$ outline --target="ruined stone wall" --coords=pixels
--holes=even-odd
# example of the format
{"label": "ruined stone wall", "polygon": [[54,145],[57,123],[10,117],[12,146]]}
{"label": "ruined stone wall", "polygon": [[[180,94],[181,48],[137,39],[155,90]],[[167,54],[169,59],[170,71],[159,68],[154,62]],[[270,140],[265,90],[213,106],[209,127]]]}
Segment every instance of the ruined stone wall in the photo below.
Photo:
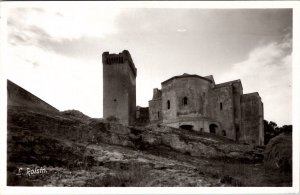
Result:
{"label": "ruined stone wall", "polygon": [[263,105],[261,101],[261,99],[258,93],[256,92],[257,93],[246,94],[242,95],[241,102],[241,109],[242,107],[241,113],[242,117],[240,141],[252,144],[258,144],[263,145],[263,113]]}
{"label": "ruined stone wall", "polygon": [[147,107],[143,107],[137,106],[136,109],[136,118],[135,125],[140,126],[145,126],[149,124],[149,108]]}
{"label": "ruined stone wall", "polygon": [[103,68],[103,112],[104,118],[107,118],[113,116],[119,119],[122,124],[129,125],[134,124],[135,120],[136,112],[136,69],[133,63],[130,55],[128,51],[124,51],[119,54],[109,54],[108,52],[104,52],[102,56]]}
{"label": "ruined stone wall", "polygon": [[151,123],[161,123],[162,121],[163,116],[162,111],[162,104],[161,99],[162,95],[161,90],[160,90],[156,88],[154,89],[153,90],[153,95],[152,100],[149,101],[149,119]]}
{"label": "ruined stone wall", "polygon": [[149,118],[152,123],[159,123],[161,122],[163,117],[162,114],[162,103],[161,98],[157,99],[151,100],[149,102]]}
{"label": "ruined stone wall", "polygon": [[58,112],[59,110],[55,108],[41,99],[19,86],[9,80],[7,80],[7,105],[10,106],[24,107],[28,108],[32,110],[49,111]]}
{"label": "ruined stone wall", "polygon": [[227,137],[235,140],[236,136],[235,134],[234,119],[234,106],[233,89],[232,85],[227,85],[225,86],[219,87],[215,87],[214,89],[210,91],[209,97],[210,105],[211,113],[210,111],[211,116],[210,117],[221,123],[222,126],[217,128],[216,134],[223,135],[223,131],[225,131]]}

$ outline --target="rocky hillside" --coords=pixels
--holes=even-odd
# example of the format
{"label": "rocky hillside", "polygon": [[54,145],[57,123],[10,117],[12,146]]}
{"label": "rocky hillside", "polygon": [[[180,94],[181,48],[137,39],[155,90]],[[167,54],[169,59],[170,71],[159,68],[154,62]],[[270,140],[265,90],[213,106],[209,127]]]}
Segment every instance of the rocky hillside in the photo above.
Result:
{"label": "rocky hillside", "polygon": [[[120,124],[99,119],[90,118],[77,111],[57,112],[43,112],[15,106],[8,106],[8,168],[8,185],[35,186],[287,186],[291,185],[290,180],[277,174],[277,172],[265,170],[262,162],[264,148],[250,145],[238,144],[228,139],[214,135],[182,130],[163,126],[133,127],[127,127]],[[25,170],[40,168],[46,169],[46,173],[27,174]],[[25,172],[19,176],[21,167]]]}

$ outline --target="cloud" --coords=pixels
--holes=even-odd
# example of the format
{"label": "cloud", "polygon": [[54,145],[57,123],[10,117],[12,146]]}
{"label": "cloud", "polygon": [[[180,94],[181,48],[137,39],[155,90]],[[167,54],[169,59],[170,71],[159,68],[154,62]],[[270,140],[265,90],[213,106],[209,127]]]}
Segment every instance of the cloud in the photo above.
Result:
{"label": "cloud", "polygon": [[[119,9],[105,9],[105,7],[95,8],[88,6],[81,7],[77,5],[78,6],[70,6],[66,9],[59,7],[50,7],[46,9],[40,8],[16,8],[9,11],[7,24],[8,30],[8,41],[11,46],[33,46],[62,55],[80,58],[82,57],[87,59],[96,57],[103,47],[104,43],[113,45],[114,39],[113,34],[117,31],[114,25],[114,18],[119,14]],[[110,39],[109,42],[105,41],[109,35]]]}
{"label": "cloud", "polygon": [[224,74],[220,77],[222,82],[239,78],[242,80],[244,91],[244,93],[248,93],[258,91],[264,104],[265,119],[274,121],[280,125],[287,124],[291,124],[292,120],[292,55],[292,35],[290,29],[282,38],[279,42],[272,42],[266,45],[259,46],[251,51],[247,59],[244,61],[234,64],[229,74]]}
{"label": "cloud", "polygon": [[184,29],[177,29],[177,32],[186,32],[188,30]]}
{"label": "cloud", "polygon": [[[26,8],[25,10],[21,9],[16,9],[19,11],[14,11],[9,18],[7,22],[8,26],[8,41],[10,44],[15,46],[20,45],[28,45],[41,46],[45,46],[40,44],[43,40],[48,41],[46,42],[54,41],[54,38],[42,28],[37,26],[38,25],[28,24],[26,21],[26,17],[28,12],[29,12]],[[33,13],[37,11],[32,11],[29,13]],[[32,10],[36,10],[34,9],[29,9]],[[38,11],[42,13],[44,12]]]}
{"label": "cloud", "polygon": [[90,36],[105,37],[107,34],[114,33],[116,30],[114,23],[114,19],[119,15],[120,9],[107,9],[104,7],[97,7],[97,9],[91,5],[79,4],[72,5],[68,4],[60,4],[56,7],[53,3],[53,6],[45,7],[24,8],[20,8],[10,9],[8,16],[8,25],[18,25],[14,27],[21,28],[25,28],[29,26],[37,26],[42,29],[46,32],[52,37],[69,39],[78,38],[82,36]]}
{"label": "cloud", "polygon": [[36,61],[34,61],[27,59],[26,58],[25,62],[32,64],[32,67],[35,68],[39,67],[41,65]]}
{"label": "cloud", "polygon": [[34,46],[43,50],[61,55],[70,57],[75,58],[83,58],[87,60],[98,59],[101,54],[100,52],[105,50],[110,47],[114,46],[115,37],[109,36],[106,38],[90,36],[83,36],[76,38],[71,39],[67,38],[57,38],[52,36],[40,27],[31,25],[32,26],[20,27],[14,30],[14,27],[11,27],[9,35],[9,43],[13,46]]}

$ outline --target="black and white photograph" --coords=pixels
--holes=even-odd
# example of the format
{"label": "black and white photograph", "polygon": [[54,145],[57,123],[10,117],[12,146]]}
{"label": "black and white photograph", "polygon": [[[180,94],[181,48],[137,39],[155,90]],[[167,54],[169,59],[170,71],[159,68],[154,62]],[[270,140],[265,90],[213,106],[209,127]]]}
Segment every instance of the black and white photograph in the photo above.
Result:
{"label": "black and white photograph", "polygon": [[191,2],[116,2],[110,1],[80,2],[4,2],[1,6],[1,65],[1,99],[1,139],[4,156],[1,160],[3,171],[1,182],[9,193],[23,193],[37,188],[45,192],[72,193],[101,192],[131,193],[151,187],[146,193],[167,193],[166,187],[174,187],[172,193],[185,189],[189,192],[198,193],[209,192],[224,193],[229,188],[246,194],[245,187],[253,187],[257,190],[272,187],[274,193],[299,192],[299,121],[295,115],[296,96],[295,85],[299,86],[295,79],[295,13],[299,13],[296,1],[285,4],[279,1],[277,5],[255,3],[248,6],[235,2],[211,3]]}

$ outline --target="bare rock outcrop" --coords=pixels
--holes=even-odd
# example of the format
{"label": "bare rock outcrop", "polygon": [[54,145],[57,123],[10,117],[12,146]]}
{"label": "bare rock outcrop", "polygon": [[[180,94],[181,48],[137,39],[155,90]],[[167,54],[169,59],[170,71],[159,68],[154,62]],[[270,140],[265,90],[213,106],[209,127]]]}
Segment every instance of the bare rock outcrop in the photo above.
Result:
{"label": "bare rock outcrop", "polygon": [[83,143],[91,143],[95,144],[100,143],[104,143],[130,147],[142,150],[155,149],[167,149],[197,157],[210,158],[218,159],[219,158],[226,158],[230,160],[261,161],[263,160],[262,150],[254,146],[250,145],[238,144],[228,139],[215,135],[202,134],[164,126],[134,127],[127,127],[118,123],[110,122],[100,119],[95,119],[83,117],[78,117],[70,116],[65,114],[47,115],[30,111],[10,109],[8,111],[9,116],[8,121],[9,124],[14,125],[30,130],[30,133],[49,134]]}
{"label": "bare rock outcrop", "polygon": [[[80,112],[73,112],[69,114],[58,112],[42,112],[14,106],[8,108],[8,147],[7,151],[8,157],[8,185],[51,186],[173,186],[259,186],[265,184],[261,182],[253,182],[249,174],[261,175],[264,179],[262,161],[263,148],[249,145],[239,144],[220,136],[183,130],[164,126],[153,126],[141,127],[135,126],[127,127],[115,122],[85,117],[80,117]],[[19,167],[47,167],[48,174],[26,177],[15,176]],[[274,184],[267,180],[267,187]],[[290,180],[286,183],[278,185],[290,185]]]}

